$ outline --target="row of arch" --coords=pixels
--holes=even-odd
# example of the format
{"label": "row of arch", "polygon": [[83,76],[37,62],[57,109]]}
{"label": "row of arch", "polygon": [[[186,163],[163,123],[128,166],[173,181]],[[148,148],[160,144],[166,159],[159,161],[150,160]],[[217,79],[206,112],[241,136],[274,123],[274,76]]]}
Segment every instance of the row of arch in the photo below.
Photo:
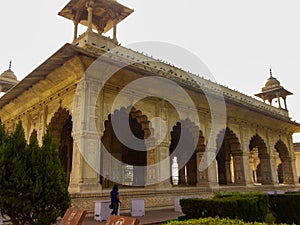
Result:
{"label": "row of arch", "polygon": [[[147,118],[141,111],[133,108],[128,113],[128,109],[123,108],[109,115],[107,119],[104,123],[104,132],[101,140],[107,150],[117,159],[124,163],[124,167],[113,176],[118,176],[124,186],[143,186],[145,183],[147,171],[141,170],[140,166],[145,166],[152,164],[147,157],[147,150],[153,141],[150,135],[153,131]],[[244,156],[249,157],[249,166],[251,174],[251,179],[253,184],[272,184],[270,156],[265,142],[262,137],[257,134],[253,136],[249,142],[249,151],[242,151],[241,145],[239,139],[229,127],[220,132],[216,141],[219,150],[216,155],[216,162],[217,180],[220,185],[230,185],[243,183],[245,179],[245,175],[243,165]],[[197,154],[205,151],[205,140],[202,132],[192,132],[199,129],[189,121],[181,121],[174,125],[170,133],[171,141],[169,148],[169,155],[173,155],[170,163],[170,183],[174,185],[193,186],[197,184]],[[59,147],[60,158],[65,169],[68,181],[69,181],[72,168],[73,141],[71,133],[72,131],[72,118],[68,110],[60,108],[52,118],[49,126],[55,141]],[[274,147],[276,151],[276,163],[278,183],[289,183],[293,182],[292,173],[291,157],[287,147],[282,140],[278,140]],[[143,145],[138,147],[144,149],[141,151],[137,151],[131,148],[125,143],[119,140],[112,126],[112,120],[129,120],[130,129],[135,138],[142,140]],[[100,182],[104,188],[112,187],[116,178],[112,179],[109,175],[112,169],[110,164],[105,160],[103,156],[100,156],[101,173]],[[130,143],[132,137],[124,130],[120,126],[118,134],[122,134],[121,139]],[[193,153],[174,155],[175,148],[182,148],[183,150],[193,148]],[[192,133],[199,133],[199,137],[194,137]],[[180,137],[185,141],[179,141]],[[109,171],[106,176],[105,171]]]}

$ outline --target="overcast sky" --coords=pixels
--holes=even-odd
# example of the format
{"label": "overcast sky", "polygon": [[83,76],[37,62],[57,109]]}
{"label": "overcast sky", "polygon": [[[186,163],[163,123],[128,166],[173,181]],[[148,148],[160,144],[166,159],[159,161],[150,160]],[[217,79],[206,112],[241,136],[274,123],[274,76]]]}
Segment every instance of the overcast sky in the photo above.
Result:
{"label": "overcast sky", "polygon": [[[273,76],[277,78],[286,89],[295,94],[288,97],[288,109],[293,120],[300,122],[300,90],[299,86],[300,54],[300,15],[299,11],[300,5],[299,0],[290,0],[286,1],[278,0],[194,0],[181,1],[177,0],[120,0],[120,2],[136,11],[118,26],[118,40],[124,45],[144,41],[156,41],[165,42],[177,45],[197,55],[209,68],[217,82],[238,90],[248,95],[252,96],[260,91],[269,76],[269,68],[273,69]],[[43,1],[39,0],[28,0],[24,1],[1,1],[0,26],[1,31],[0,42],[0,72],[8,68],[9,60],[13,60],[12,68],[19,80],[23,78],[67,42],[72,42],[73,28],[72,22],[56,14],[67,4],[68,0]],[[297,137],[295,141],[300,141]]]}

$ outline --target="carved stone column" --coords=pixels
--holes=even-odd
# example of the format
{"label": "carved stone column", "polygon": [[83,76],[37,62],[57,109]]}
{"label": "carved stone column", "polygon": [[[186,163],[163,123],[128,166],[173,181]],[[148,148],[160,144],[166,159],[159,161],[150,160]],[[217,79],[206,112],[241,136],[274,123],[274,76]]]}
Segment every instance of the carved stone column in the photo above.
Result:
{"label": "carved stone column", "polygon": [[272,161],[274,161],[273,163],[275,164],[275,158],[274,156],[270,157],[269,155],[261,155],[260,158],[261,172],[262,180],[262,184],[265,185],[273,185],[277,183],[278,183],[276,175],[276,172],[274,177],[273,173],[274,174],[272,170],[271,165]]}
{"label": "carved stone column", "polygon": [[[170,151],[169,149],[171,142],[169,139],[169,135],[170,131],[163,129],[162,124],[156,124],[155,126],[151,125],[150,129],[153,133],[150,137],[146,139],[147,155],[147,187],[162,189],[171,187],[171,181],[170,183],[171,175],[171,161],[169,153]],[[155,109],[155,117],[159,117],[165,124],[168,124],[168,116],[167,107],[164,101],[162,100],[156,104]],[[168,132],[165,136],[163,132]],[[164,140],[160,140],[163,138],[164,136]]]}
{"label": "carved stone column", "polygon": [[84,78],[78,84],[74,99],[73,116],[73,140],[74,138],[73,156],[72,171],[69,189],[70,192],[88,193],[101,191],[101,185],[99,184],[100,152],[100,138],[96,128],[96,117],[95,112],[96,102],[98,95],[99,87],[100,83],[95,80]]}
{"label": "carved stone column", "polygon": [[287,140],[288,138],[288,148],[291,159],[291,169],[293,180],[293,184],[298,184],[298,182],[299,178],[297,177],[296,166],[296,160],[294,148],[292,137],[292,133],[288,134],[286,135],[288,135]]}
{"label": "carved stone column", "polygon": [[199,166],[204,154],[204,152],[198,152],[196,153],[197,159],[197,186],[208,186],[209,184],[208,173],[208,169],[206,168],[205,170],[201,170],[200,171]]}
{"label": "carved stone column", "polygon": [[231,161],[230,159],[226,159],[225,162],[225,168],[226,172],[225,170],[226,178],[226,184],[228,185],[232,184],[231,171]]}
{"label": "carved stone column", "polygon": [[208,121],[211,119],[208,115],[203,118],[205,119],[204,124],[205,125],[203,133],[205,138],[205,149],[200,150],[202,151],[197,151],[197,186],[219,187],[218,180],[217,164],[216,155],[216,139],[215,141],[216,136],[215,132],[219,132],[220,128],[215,128],[215,130],[212,129],[211,125]]}
{"label": "carved stone column", "polygon": [[277,172],[276,159],[274,154],[271,154],[269,158],[270,162],[269,161],[270,167],[270,172],[271,180],[273,181],[271,181],[273,185],[278,185],[279,183],[278,176]]}
{"label": "carved stone column", "polygon": [[283,158],[282,158],[283,174],[284,182],[283,180],[284,184],[294,184],[294,181],[292,168],[291,157],[285,157]]}
{"label": "carved stone column", "polygon": [[92,27],[93,23],[92,21],[93,17],[93,13],[94,1],[91,0],[91,1],[86,2],[86,5],[88,13],[88,27],[87,31],[90,32],[92,31]]}
{"label": "carved stone column", "polygon": [[197,175],[197,186],[205,186],[214,187],[218,186],[217,173],[216,165],[217,165],[216,157],[215,148],[206,148],[206,152],[197,152],[197,168],[198,166]]}
{"label": "carved stone column", "polygon": [[171,176],[171,169],[169,155],[169,149],[170,143],[168,142],[164,142],[154,149],[148,151],[147,154],[147,183],[146,185],[150,188],[157,188],[159,189],[170,188],[171,186],[170,180]]}
{"label": "carved stone column", "polygon": [[[249,153],[244,153],[246,152],[241,153],[239,152],[238,154],[234,154],[234,168],[235,184],[244,186],[246,185],[251,185],[251,179],[250,177],[246,178],[246,174],[245,171],[249,166]],[[247,179],[249,179],[248,182],[248,184],[247,183]]]}
{"label": "carved stone column", "polygon": [[250,138],[248,134],[247,129],[245,124],[243,124],[240,126],[241,134],[241,138],[240,143],[241,141],[241,147],[242,155],[241,155],[243,171],[244,181],[244,185],[248,186],[252,186],[253,185],[251,177],[250,165],[249,154],[249,144]]}
{"label": "carved stone column", "polygon": [[113,42],[116,44],[118,44],[117,37],[117,21],[115,18],[113,21]]}
{"label": "carved stone column", "polygon": [[234,155],[233,159],[234,161],[234,165],[233,163],[234,168],[234,172],[235,184],[238,185],[244,185],[245,183],[243,167],[243,160],[242,155]]}
{"label": "carved stone column", "polygon": [[73,40],[77,39],[78,33],[78,22],[77,21],[73,21],[74,25],[74,29]]}
{"label": "carved stone column", "polygon": [[[273,132],[269,131],[267,133],[267,143],[269,151],[269,158],[268,156],[264,156],[262,157],[264,162],[265,174],[267,174],[267,168],[269,165],[269,171],[270,181],[265,181],[269,184],[278,185],[279,183],[277,171],[276,159],[275,154],[275,143],[274,138],[275,134]],[[264,178],[263,171],[262,169],[262,174],[263,180],[264,182]],[[266,158],[270,159],[269,160],[269,162],[266,161]],[[261,161],[261,165],[263,166],[262,162],[262,158]],[[267,178],[267,177],[268,176],[264,177]]]}

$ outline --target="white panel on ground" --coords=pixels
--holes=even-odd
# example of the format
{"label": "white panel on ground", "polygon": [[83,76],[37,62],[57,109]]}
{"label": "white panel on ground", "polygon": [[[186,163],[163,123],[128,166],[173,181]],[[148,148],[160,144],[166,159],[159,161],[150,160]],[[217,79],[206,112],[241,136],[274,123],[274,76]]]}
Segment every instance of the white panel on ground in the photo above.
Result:
{"label": "white panel on ground", "polygon": [[144,199],[132,199],[131,204],[131,216],[145,216],[145,206]]}
{"label": "white panel on ground", "polygon": [[112,210],[109,208],[110,202],[111,201],[95,201],[94,212],[94,220],[97,221],[102,221],[107,220]]}

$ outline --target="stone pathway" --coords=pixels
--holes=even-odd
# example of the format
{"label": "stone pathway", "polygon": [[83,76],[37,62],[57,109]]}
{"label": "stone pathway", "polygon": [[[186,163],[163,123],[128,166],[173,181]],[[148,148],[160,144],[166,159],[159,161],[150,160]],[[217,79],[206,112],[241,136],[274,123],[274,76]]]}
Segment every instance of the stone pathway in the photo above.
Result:
{"label": "stone pathway", "polygon": [[[167,220],[173,219],[177,219],[179,216],[183,216],[183,213],[178,212],[174,212],[174,209],[161,209],[163,210],[146,211],[145,216],[139,217],[134,217],[137,218],[139,220],[141,225],[146,224],[153,224],[163,222]],[[93,217],[88,217],[84,219],[83,225],[102,225],[106,224],[106,221],[98,222],[93,219]],[[129,216],[131,215],[125,214],[123,215],[125,216]]]}

